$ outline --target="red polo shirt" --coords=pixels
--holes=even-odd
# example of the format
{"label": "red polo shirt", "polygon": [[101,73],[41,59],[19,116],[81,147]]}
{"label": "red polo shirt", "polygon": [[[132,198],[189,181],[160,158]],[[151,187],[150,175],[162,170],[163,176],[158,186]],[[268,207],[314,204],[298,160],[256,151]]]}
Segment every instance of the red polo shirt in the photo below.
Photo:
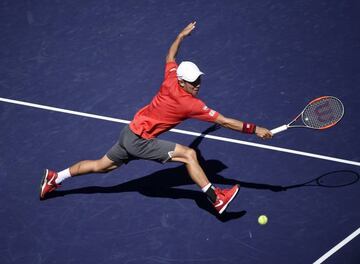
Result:
{"label": "red polo shirt", "polygon": [[136,134],[146,139],[150,139],[156,137],[160,134],[169,130],[188,118],[194,118],[204,121],[213,122],[218,117],[219,113],[207,107],[204,102],[183,90],[179,84],[176,74],[176,70],[178,66],[175,62],[166,63],[164,80],[159,91],[148,105],[139,110],[130,124],[130,129]]}

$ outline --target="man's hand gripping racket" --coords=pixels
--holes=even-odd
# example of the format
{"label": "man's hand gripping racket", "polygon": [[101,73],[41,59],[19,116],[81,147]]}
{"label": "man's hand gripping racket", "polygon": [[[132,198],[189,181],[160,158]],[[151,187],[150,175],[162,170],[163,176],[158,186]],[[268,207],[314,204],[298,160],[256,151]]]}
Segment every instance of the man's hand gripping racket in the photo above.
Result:
{"label": "man's hand gripping racket", "polygon": [[344,114],[344,107],[342,103],[338,98],[331,96],[322,96],[311,101],[298,116],[293,119],[289,124],[278,127],[269,131],[274,135],[293,127],[302,128],[309,128],[321,130],[329,128],[335,125],[340,121]]}

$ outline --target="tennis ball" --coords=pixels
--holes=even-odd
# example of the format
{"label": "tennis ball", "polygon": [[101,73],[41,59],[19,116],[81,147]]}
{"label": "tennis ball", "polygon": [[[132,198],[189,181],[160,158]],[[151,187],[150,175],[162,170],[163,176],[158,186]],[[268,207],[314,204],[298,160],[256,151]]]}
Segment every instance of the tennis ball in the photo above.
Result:
{"label": "tennis ball", "polygon": [[266,215],[260,215],[258,218],[258,223],[261,225],[266,225],[268,221],[268,219]]}

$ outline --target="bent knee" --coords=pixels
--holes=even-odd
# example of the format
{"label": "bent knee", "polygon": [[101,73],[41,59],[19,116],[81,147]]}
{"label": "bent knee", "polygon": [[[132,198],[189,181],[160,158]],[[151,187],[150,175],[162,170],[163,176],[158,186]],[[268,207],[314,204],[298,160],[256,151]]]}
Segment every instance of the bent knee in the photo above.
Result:
{"label": "bent knee", "polygon": [[187,162],[188,163],[197,162],[197,154],[195,150],[191,148],[186,148],[186,149],[184,153],[185,158]]}
{"label": "bent knee", "polygon": [[174,152],[172,156],[172,161],[174,161],[181,162],[186,164],[195,163],[197,162],[197,154],[195,150],[191,148],[181,145],[179,145],[177,144]]}
{"label": "bent knee", "polygon": [[197,154],[195,150],[191,148],[190,147],[187,151],[188,153],[188,157],[191,159],[195,159],[196,161],[197,157]]}

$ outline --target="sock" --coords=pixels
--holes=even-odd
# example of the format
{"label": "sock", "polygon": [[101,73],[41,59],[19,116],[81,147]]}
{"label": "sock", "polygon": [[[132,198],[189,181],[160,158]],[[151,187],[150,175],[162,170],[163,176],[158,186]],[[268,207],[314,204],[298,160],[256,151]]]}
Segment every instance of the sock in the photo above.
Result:
{"label": "sock", "polygon": [[55,181],[56,184],[59,184],[66,179],[70,177],[71,177],[70,171],[69,167],[68,169],[66,169],[58,173],[57,179]]}
{"label": "sock", "polygon": [[208,197],[212,203],[215,203],[216,199],[216,195],[214,190],[215,190],[214,186],[210,183],[208,184],[202,188],[202,190]]}

